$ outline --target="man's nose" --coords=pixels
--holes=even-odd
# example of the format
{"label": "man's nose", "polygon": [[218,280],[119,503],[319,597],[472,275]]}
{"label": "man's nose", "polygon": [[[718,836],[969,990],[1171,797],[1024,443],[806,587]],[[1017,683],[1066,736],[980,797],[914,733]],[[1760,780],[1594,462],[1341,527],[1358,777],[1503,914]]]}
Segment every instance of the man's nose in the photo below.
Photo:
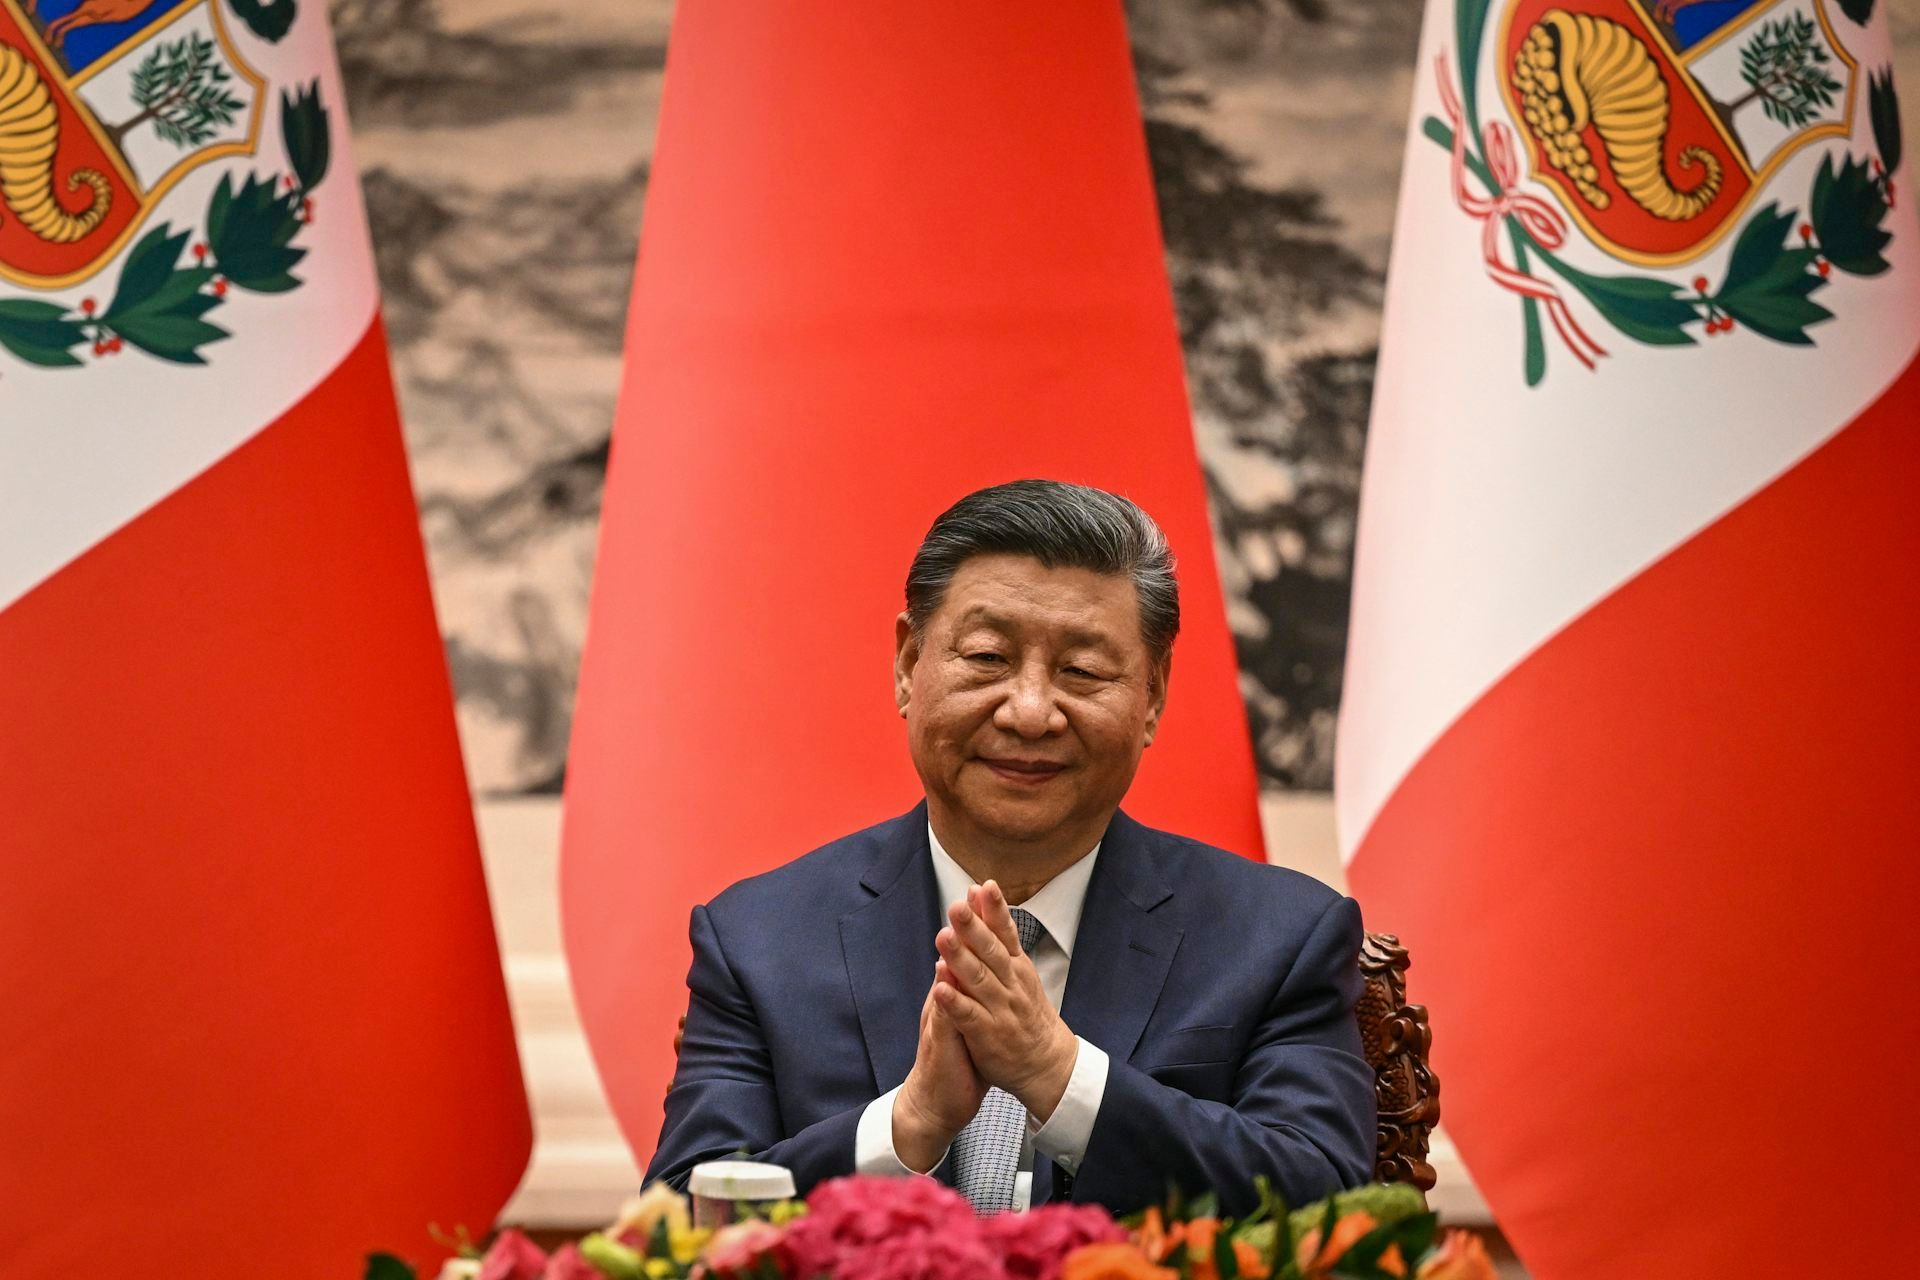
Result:
{"label": "man's nose", "polygon": [[995,713],[995,726],[1024,738],[1039,738],[1066,729],[1065,715],[1059,710],[1048,671],[1036,665],[1027,665],[1020,669]]}

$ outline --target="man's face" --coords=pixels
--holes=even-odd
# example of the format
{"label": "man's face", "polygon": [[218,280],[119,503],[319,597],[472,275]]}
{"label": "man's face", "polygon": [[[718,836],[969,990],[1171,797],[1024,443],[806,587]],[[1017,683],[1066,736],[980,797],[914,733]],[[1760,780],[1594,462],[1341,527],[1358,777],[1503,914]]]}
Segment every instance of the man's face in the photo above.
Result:
{"label": "man's face", "polygon": [[954,574],[942,604],[915,638],[904,613],[896,620],[896,698],[907,721],[911,754],[936,817],[948,830],[1004,842],[1097,841],[1135,774],[1143,749],[1152,741],[1164,705],[1167,670],[1153,662],[1141,638],[1137,594],[1130,579],[1071,568],[1049,569],[1025,555],[988,555],[968,559]]}

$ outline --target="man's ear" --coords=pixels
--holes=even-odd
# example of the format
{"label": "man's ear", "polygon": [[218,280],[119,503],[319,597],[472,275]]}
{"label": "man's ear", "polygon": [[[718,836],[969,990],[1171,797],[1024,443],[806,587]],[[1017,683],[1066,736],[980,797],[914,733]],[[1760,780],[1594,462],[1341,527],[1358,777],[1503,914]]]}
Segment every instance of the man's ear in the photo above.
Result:
{"label": "man's ear", "polygon": [[896,652],[894,666],[894,684],[896,705],[902,717],[906,715],[910,698],[913,670],[919,656],[919,641],[914,632],[909,614],[903,610],[896,618]]}
{"label": "man's ear", "polygon": [[1155,663],[1151,667],[1149,694],[1149,706],[1145,728],[1145,745],[1151,746],[1157,733],[1158,725],[1166,704],[1171,666],[1171,654]]}

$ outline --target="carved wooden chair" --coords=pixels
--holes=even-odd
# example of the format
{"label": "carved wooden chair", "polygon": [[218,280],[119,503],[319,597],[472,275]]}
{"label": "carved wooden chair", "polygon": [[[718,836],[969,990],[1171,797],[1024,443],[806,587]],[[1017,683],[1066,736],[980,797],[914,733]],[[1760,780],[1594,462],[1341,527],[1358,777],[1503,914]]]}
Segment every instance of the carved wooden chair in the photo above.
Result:
{"label": "carved wooden chair", "polygon": [[1359,958],[1364,987],[1356,1008],[1365,1054],[1375,1073],[1378,1120],[1375,1177],[1378,1181],[1409,1183],[1424,1193],[1433,1189],[1437,1175],[1427,1160],[1431,1131],[1440,1118],[1439,1084],[1428,1063],[1432,1036],[1426,1007],[1407,1004],[1405,974],[1410,964],[1408,952],[1392,934],[1368,933]]}
{"label": "carved wooden chair", "polygon": [[[1428,1063],[1432,1036],[1426,1007],[1406,1004],[1405,974],[1410,965],[1408,953],[1394,934],[1368,933],[1359,960],[1364,986],[1356,1007],[1365,1055],[1375,1073],[1378,1119],[1375,1178],[1382,1182],[1406,1182],[1424,1193],[1434,1187],[1437,1175],[1427,1160],[1431,1131],[1440,1118],[1439,1084]],[[673,1041],[676,1057],[681,1049],[686,1019],[682,1014]]]}

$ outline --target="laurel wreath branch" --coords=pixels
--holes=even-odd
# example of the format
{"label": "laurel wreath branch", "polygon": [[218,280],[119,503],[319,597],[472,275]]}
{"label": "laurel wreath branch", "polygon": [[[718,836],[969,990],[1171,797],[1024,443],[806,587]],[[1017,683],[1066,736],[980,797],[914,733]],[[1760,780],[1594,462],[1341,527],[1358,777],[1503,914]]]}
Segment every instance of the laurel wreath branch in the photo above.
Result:
{"label": "laurel wreath branch", "polygon": [[202,349],[231,335],[206,317],[223,305],[232,289],[264,294],[285,293],[304,283],[292,270],[308,252],[294,242],[314,217],[313,193],[327,175],[330,162],[330,123],[315,80],[305,90],[281,95],[281,128],[291,174],[224,176],[211,195],[200,239],[163,221],[146,232],[125,256],[113,296],[103,310],[89,297],[76,307],[30,299],[0,299],[0,347],[24,363],[50,368],[80,367],[88,344],[95,359],[116,355],[128,344],[160,360],[181,364],[206,364]]}
{"label": "laurel wreath branch", "polygon": [[[1695,324],[1709,338],[1743,327],[1773,341],[1802,347],[1815,344],[1807,329],[1833,316],[1813,296],[1826,286],[1832,271],[1865,277],[1881,274],[1890,266],[1882,253],[1893,236],[1881,226],[1896,196],[1893,178],[1903,157],[1898,103],[1889,70],[1869,78],[1869,118],[1878,155],[1868,158],[1828,156],[1816,176],[1804,215],[1775,201],[1755,211],[1740,228],[1719,284],[1699,275],[1686,284],[1650,274],[1594,275],[1573,267],[1535,237],[1523,219],[1510,215],[1504,218],[1519,275],[1538,280],[1529,267],[1534,258],[1583,297],[1608,324],[1630,339],[1656,346],[1696,345]],[[1465,114],[1465,166],[1494,201],[1506,195],[1489,164],[1477,115],[1476,83],[1479,51],[1492,0],[1460,0],[1455,13],[1457,46],[1465,52],[1459,63],[1458,92]],[[1521,297],[1525,335],[1524,375],[1528,386],[1538,386],[1546,374],[1546,346],[1538,299]],[[1431,115],[1422,120],[1422,134],[1450,152],[1455,148],[1455,130],[1445,121]]]}

